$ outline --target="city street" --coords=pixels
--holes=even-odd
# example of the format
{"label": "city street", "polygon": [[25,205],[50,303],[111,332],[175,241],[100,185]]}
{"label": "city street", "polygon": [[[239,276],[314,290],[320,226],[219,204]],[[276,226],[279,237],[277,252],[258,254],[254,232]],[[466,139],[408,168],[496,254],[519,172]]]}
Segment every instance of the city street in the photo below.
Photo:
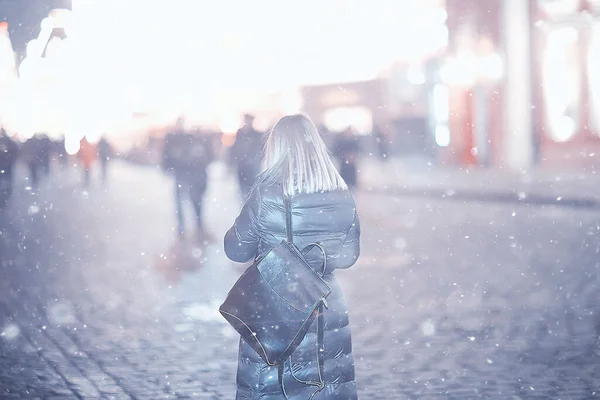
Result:
{"label": "city street", "polygon": [[[244,267],[226,259],[221,239],[240,209],[234,177],[218,164],[213,167],[205,211],[206,223],[216,241],[203,243],[192,238],[178,246],[176,239],[172,181],[157,168],[133,166],[119,162],[112,165],[109,182],[104,187],[97,178],[87,191],[80,187],[78,171],[58,169],[34,195],[20,182],[12,203],[0,220],[0,399],[234,399],[238,336],[217,312],[219,304]],[[348,299],[359,395],[363,399],[600,399],[600,209],[497,201],[488,198],[484,201],[404,195],[384,190],[359,190],[356,196],[362,228],[362,254],[356,267],[338,273]]]}

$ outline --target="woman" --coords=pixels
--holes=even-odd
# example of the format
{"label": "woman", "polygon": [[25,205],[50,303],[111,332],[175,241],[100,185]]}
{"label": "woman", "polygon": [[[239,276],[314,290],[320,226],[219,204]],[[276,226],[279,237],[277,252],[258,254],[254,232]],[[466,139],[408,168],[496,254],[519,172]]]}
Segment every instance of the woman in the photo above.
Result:
{"label": "woman", "polygon": [[[331,159],[325,145],[312,121],[303,114],[282,117],[273,128],[266,143],[265,170],[259,177],[233,226],[225,236],[225,252],[230,259],[237,262],[246,262],[278,245],[286,236],[285,212],[283,202],[283,195],[291,196],[292,223],[294,243],[300,248],[315,242],[321,242],[327,251],[327,267],[324,278],[332,288],[325,313],[323,379],[326,385],[313,399],[357,399],[350,330],[346,303],[342,290],[333,273],[335,269],[344,269],[354,265],[359,255],[360,226],[353,198]],[[237,399],[284,399],[283,386],[288,399],[307,400],[316,389],[298,381],[319,381],[319,371],[316,351],[317,339],[316,323],[311,328],[291,358],[293,377],[289,368],[284,368],[283,385],[278,383],[278,367],[269,367],[245,341],[240,341],[237,381]],[[322,255],[315,251],[306,258],[314,269],[319,270],[323,265]]]}

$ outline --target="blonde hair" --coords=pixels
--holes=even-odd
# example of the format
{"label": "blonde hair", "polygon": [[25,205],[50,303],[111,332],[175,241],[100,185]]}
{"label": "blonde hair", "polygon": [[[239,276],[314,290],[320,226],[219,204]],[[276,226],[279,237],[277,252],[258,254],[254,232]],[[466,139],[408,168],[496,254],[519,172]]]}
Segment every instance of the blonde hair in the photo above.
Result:
{"label": "blonde hair", "polygon": [[282,117],[272,128],[267,138],[265,149],[263,180],[281,183],[285,194],[290,196],[296,193],[314,193],[349,189],[338,172],[332,160],[328,150],[315,125],[308,117],[302,114],[295,114]]}

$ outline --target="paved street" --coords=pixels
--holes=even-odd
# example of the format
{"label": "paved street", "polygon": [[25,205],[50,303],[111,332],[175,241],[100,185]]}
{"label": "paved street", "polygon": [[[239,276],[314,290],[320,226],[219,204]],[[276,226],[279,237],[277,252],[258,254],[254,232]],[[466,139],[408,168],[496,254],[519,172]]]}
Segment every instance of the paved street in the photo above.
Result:
{"label": "paved street", "polygon": [[500,201],[507,203],[549,205],[561,205],[574,208],[595,208],[600,210],[600,176],[593,167],[577,170],[537,168],[524,172],[506,170],[499,168],[485,168],[474,166],[439,166],[420,158],[392,157],[384,165],[372,156],[361,159],[360,171],[364,188],[373,191],[384,190],[400,196],[422,196],[452,198],[457,200]]}
{"label": "paved street", "polygon": [[[364,190],[356,194],[363,229],[361,258],[354,268],[338,273],[348,297],[360,398],[368,399],[600,399],[600,211],[592,208],[505,202],[440,199]],[[185,252],[175,252],[175,220],[172,210],[172,182],[155,168],[114,164],[107,187],[96,182],[87,192],[81,189],[76,174],[61,170],[35,194],[20,187],[0,225],[0,399],[233,399],[238,337],[217,313],[217,307],[243,267],[226,260],[220,241],[240,207],[233,183],[218,166],[213,170],[205,217],[217,242],[204,244],[188,240]]]}

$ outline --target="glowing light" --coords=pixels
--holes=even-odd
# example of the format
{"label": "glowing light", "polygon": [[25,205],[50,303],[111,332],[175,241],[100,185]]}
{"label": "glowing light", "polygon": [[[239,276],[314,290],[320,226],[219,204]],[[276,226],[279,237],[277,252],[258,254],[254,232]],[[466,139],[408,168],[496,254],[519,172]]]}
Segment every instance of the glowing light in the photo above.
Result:
{"label": "glowing light", "polygon": [[71,136],[67,135],[65,138],[65,148],[66,152],[70,155],[73,155],[77,154],[80,149],[80,141],[75,139]]}
{"label": "glowing light", "polygon": [[443,82],[449,85],[455,85],[470,86],[475,83],[477,75],[476,64],[472,61],[471,57],[467,58],[459,58],[449,61],[440,68],[440,77]]}
{"label": "glowing light", "polygon": [[470,52],[466,52],[452,59],[442,66],[440,70],[440,77],[443,82],[448,84],[470,86],[474,85],[477,81],[494,81],[502,78],[504,71],[504,63],[502,58],[498,53],[493,53],[483,56],[478,56]]}
{"label": "glowing light", "polygon": [[442,8],[440,8],[432,10],[432,21],[436,21],[434,22],[439,25],[441,24],[445,24],[447,20],[448,16],[447,11]]}
{"label": "glowing light", "polygon": [[28,130],[24,132],[23,132],[22,136],[24,140],[27,140],[33,137],[35,133],[34,134],[33,130]]}
{"label": "glowing light", "polygon": [[[102,126],[103,130],[133,135],[159,121],[158,115],[185,115],[195,123],[211,123],[231,135],[239,127],[238,116],[221,118],[222,112],[229,113],[252,110],[262,113],[270,109],[273,114],[296,112],[302,107],[295,91],[299,85],[373,79],[395,61],[418,58],[434,53],[447,43],[446,14],[438,1],[417,2],[383,0],[375,7],[371,1],[359,0],[341,10],[337,1],[325,4],[320,0],[306,0],[300,5],[285,5],[275,0],[261,0],[261,4],[273,12],[266,14],[254,5],[236,1],[236,13],[231,13],[231,2],[217,2],[208,9],[201,2],[177,1],[167,7],[142,0],[72,0],[72,11],[55,10],[42,22],[40,36],[28,46],[28,57],[21,65],[22,78],[29,84],[21,87],[29,98],[40,97],[41,83],[36,81],[42,74],[52,81],[50,93],[41,105],[62,120],[52,122],[55,131],[63,123],[68,137],[77,137],[71,132],[89,132],[91,127]],[[352,118],[359,132],[370,130],[371,116],[360,112]],[[385,38],[410,36],[416,40],[402,41],[392,49],[373,45]],[[48,44],[54,26],[65,28],[67,39]],[[408,79],[417,84],[424,83],[423,73],[415,70]],[[259,95],[269,91],[282,93],[289,97],[265,99]],[[47,44],[47,54],[56,62],[44,64],[40,57]],[[289,6],[296,18],[272,18],[271,14],[289,15]],[[331,32],[330,20],[338,18],[338,30]],[[132,123],[134,113],[148,115]],[[115,95],[129,90],[134,94],[130,97]],[[225,101],[216,100],[219,93],[227,93]],[[311,19],[312,29],[306,29],[305,21]],[[159,20],[160,29],[153,28]]]}
{"label": "glowing light", "polygon": [[435,335],[436,333],[436,328],[435,324],[431,321],[427,321],[421,324],[421,331],[424,336],[426,336],[430,337]]}
{"label": "glowing light", "polygon": [[544,95],[546,103],[547,120],[549,125],[548,133],[553,140],[560,142],[568,141],[576,134],[579,123],[580,95],[580,74],[578,61],[578,47],[577,43],[578,31],[572,27],[563,27],[550,32],[547,39],[547,44],[543,67],[544,83]]}
{"label": "glowing light", "polygon": [[240,116],[239,115],[235,116],[231,116],[222,118],[219,126],[221,131],[226,135],[234,135],[240,127],[241,123]]}
{"label": "glowing light", "polygon": [[[590,46],[588,56],[588,74],[590,82],[590,104],[591,116],[595,132],[600,133],[600,77],[597,71],[600,71],[600,58],[596,55],[600,53],[600,23],[595,23],[593,30],[593,37]],[[598,6],[600,6],[600,2],[596,2]]]}
{"label": "glowing light", "polygon": [[407,78],[410,83],[414,85],[421,85],[425,83],[426,82],[426,78],[425,73],[420,69],[416,68],[412,68],[407,71]]}
{"label": "glowing light", "polygon": [[580,0],[563,0],[559,1],[551,0],[538,0],[537,3],[546,13],[552,17],[559,17],[569,15],[576,13],[580,5]]}
{"label": "glowing light", "polygon": [[572,118],[566,115],[562,115],[551,119],[551,125],[553,126],[552,133],[553,131],[552,137],[554,141],[561,142],[565,142],[571,139],[575,135],[577,130],[577,126],[576,121]]}
{"label": "glowing light", "polygon": [[20,334],[20,329],[17,324],[10,323],[6,325],[5,325],[0,333],[0,337],[8,341],[10,341],[16,339]]}
{"label": "glowing light", "polygon": [[34,41],[29,42],[34,44],[31,50],[31,55],[29,45],[27,48],[27,56],[37,57],[41,57],[46,46],[51,37],[54,26],[54,18],[48,17],[41,21],[41,30],[38,36],[38,38]]}
{"label": "glowing light", "polygon": [[286,91],[283,96],[283,98],[280,103],[281,108],[283,113],[287,114],[291,114],[300,112],[302,108],[303,104],[303,99],[301,94],[299,90],[291,90],[288,92]]}
{"label": "glowing light", "polygon": [[349,127],[353,128],[356,133],[361,134],[368,134],[372,131],[373,121],[373,117],[371,111],[365,107],[358,106],[356,107],[340,107],[327,110],[324,116],[324,122],[327,128],[332,132],[345,130]]}
{"label": "glowing light", "polygon": [[447,147],[450,143],[450,131],[448,126],[446,125],[437,125],[435,131],[435,140],[438,146],[443,147]]}
{"label": "glowing light", "polygon": [[502,57],[498,53],[494,53],[487,56],[481,57],[479,61],[479,75],[484,78],[492,80],[498,80],[502,78],[504,71],[504,65]]}
{"label": "glowing light", "polygon": [[67,9],[53,9],[50,13],[50,18],[52,18],[54,27],[61,28],[65,31],[66,35],[69,36],[71,32],[69,30],[71,15],[71,11]]}
{"label": "glowing light", "polygon": [[94,144],[98,143],[101,138],[102,134],[98,132],[92,132],[87,134],[86,133],[85,137],[90,144]]}
{"label": "glowing light", "polygon": [[270,115],[267,113],[261,113],[257,114],[253,123],[253,125],[256,130],[264,132],[270,129],[274,123],[274,121],[277,119],[273,117],[275,116]]}

